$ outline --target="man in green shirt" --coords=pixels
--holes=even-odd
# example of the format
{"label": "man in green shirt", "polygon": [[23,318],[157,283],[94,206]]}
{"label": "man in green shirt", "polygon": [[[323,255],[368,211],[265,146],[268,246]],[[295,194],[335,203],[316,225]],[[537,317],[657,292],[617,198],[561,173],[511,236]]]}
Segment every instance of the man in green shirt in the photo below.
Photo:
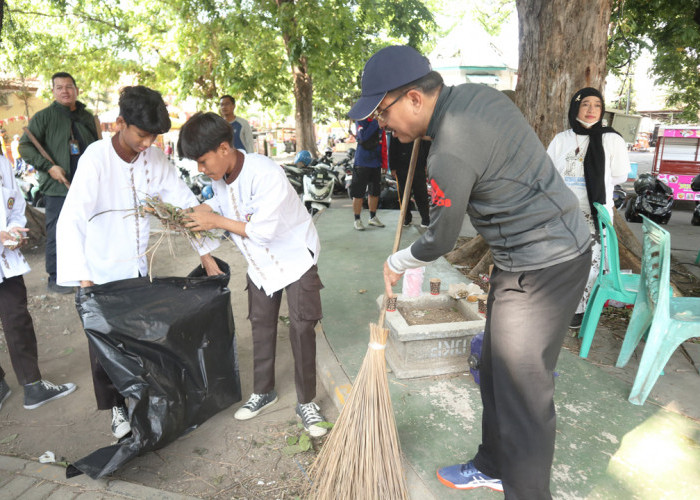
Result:
{"label": "man in green shirt", "polygon": [[45,158],[26,133],[20,139],[19,151],[26,162],[34,166],[36,170],[40,190],[44,196],[46,204],[46,270],[48,274],[48,291],[58,293],[72,293],[72,287],[62,287],[56,284],[56,224],[79,159],[87,146],[98,139],[98,132],[94,117],[77,98],[79,91],[74,79],[69,73],[59,72],[52,75],[52,89],[55,100],[51,105],[35,114],[27,127],[52,160]]}

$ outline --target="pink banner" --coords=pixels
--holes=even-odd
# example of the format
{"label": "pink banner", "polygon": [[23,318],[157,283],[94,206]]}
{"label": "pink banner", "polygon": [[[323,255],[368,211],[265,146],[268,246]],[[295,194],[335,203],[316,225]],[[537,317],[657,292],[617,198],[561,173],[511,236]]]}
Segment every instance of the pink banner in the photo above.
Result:
{"label": "pink banner", "polygon": [[663,135],[665,137],[693,138],[697,138],[700,137],[700,129],[665,129]]}
{"label": "pink banner", "polygon": [[679,200],[691,200],[700,201],[700,192],[696,192],[689,188],[694,176],[687,175],[659,174],[658,179],[662,181],[672,188],[674,193],[674,199]]}

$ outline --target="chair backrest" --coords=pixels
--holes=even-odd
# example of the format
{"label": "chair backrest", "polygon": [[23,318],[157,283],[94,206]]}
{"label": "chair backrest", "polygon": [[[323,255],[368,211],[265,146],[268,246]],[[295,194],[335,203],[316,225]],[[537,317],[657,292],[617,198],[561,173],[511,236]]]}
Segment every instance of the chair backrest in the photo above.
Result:
{"label": "chair backrest", "polygon": [[643,251],[641,275],[641,285],[639,293],[644,293],[647,300],[655,311],[655,316],[667,317],[669,313],[670,295],[670,234],[643,215]]}
{"label": "chair backrest", "polygon": [[609,213],[606,207],[596,202],[592,203],[597,211],[597,217],[599,234],[601,242],[601,260],[600,275],[607,274],[607,278],[617,290],[624,290],[620,275],[620,270],[618,240],[614,225],[610,218]]}

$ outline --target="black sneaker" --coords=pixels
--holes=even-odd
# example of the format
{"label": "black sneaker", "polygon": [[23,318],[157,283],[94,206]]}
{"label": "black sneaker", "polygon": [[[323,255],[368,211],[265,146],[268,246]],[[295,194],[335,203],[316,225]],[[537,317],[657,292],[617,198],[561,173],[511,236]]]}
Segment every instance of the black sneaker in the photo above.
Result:
{"label": "black sneaker", "polygon": [[112,409],[112,415],[111,430],[113,435],[118,439],[120,439],[127,435],[131,432],[130,421],[127,407],[123,406],[114,406]]}
{"label": "black sneaker", "polygon": [[75,391],[76,387],[74,383],[68,383],[60,385],[56,385],[46,380],[41,380],[33,384],[28,384],[24,386],[24,409],[34,409],[39,407],[46,403],[66,396]]}
{"label": "black sneaker", "polygon": [[574,329],[575,330],[580,329],[581,326],[584,313],[578,313],[573,316],[573,317],[569,326],[570,329]]}
{"label": "black sneaker", "polygon": [[270,406],[278,401],[277,393],[273,389],[270,393],[260,394],[253,393],[245,404],[234,413],[234,418],[238,420],[247,420],[256,416],[264,409]]}
{"label": "black sneaker", "polygon": [[0,410],[2,407],[2,405],[7,398],[11,395],[11,391],[8,385],[4,379],[4,377],[0,382]]}
{"label": "black sneaker", "polygon": [[320,408],[313,401],[305,404],[298,403],[296,409],[297,415],[301,418],[304,428],[313,437],[319,437],[324,435],[328,432],[326,428],[319,426],[315,424],[326,421],[320,413]]}

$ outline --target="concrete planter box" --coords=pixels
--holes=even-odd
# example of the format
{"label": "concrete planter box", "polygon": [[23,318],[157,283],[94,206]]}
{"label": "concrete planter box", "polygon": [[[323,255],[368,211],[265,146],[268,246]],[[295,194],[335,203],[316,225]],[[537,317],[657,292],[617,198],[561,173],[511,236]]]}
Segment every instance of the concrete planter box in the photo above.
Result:
{"label": "concrete planter box", "polygon": [[[467,371],[471,338],[485,329],[485,317],[479,313],[477,303],[470,303],[463,299],[456,300],[445,294],[434,295],[424,294],[418,297],[404,297],[399,293],[397,311],[386,313],[385,326],[390,329],[386,349],[386,359],[397,378],[412,378]],[[416,325],[409,325],[398,310],[402,305],[418,309],[426,308],[454,307],[466,317],[464,321]],[[378,308],[382,306],[382,295],[377,300]]]}

